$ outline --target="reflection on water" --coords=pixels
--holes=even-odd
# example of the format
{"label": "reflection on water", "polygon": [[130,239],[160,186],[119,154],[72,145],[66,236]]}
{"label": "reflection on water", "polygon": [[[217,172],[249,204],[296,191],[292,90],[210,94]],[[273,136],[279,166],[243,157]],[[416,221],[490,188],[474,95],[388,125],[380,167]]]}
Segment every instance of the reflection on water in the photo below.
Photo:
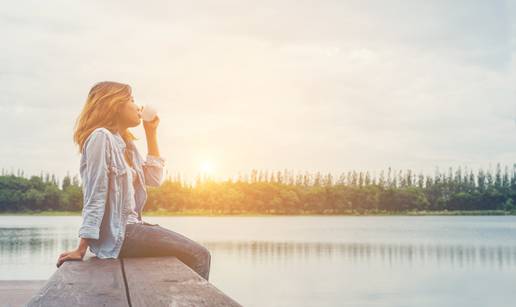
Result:
{"label": "reflection on water", "polygon": [[346,258],[352,261],[381,261],[388,264],[401,263],[411,263],[416,262],[422,264],[429,262],[433,264],[444,264],[461,266],[466,265],[495,265],[500,268],[507,266],[516,266],[516,246],[474,246],[452,245],[424,245],[390,244],[350,243],[273,242],[241,242],[224,241],[220,242],[201,242],[212,251],[224,251],[242,257],[250,257],[254,260],[265,261],[278,261],[299,258],[314,258],[321,261],[336,257]]}
{"label": "reflection on water", "polygon": [[69,232],[54,228],[0,228],[0,264],[4,264],[6,261],[14,259],[25,259],[28,257],[33,258],[35,262],[43,256],[48,255],[54,256],[58,251],[71,249],[77,247],[78,241],[77,237],[70,236]]}
{"label": "reflection on water", "polygon": [[[155,217],[147,220],[178,232],[206,246],[212,253],[212,266],[209,279],[218,288],[246,306],[441,306],[445,307],[468,306],[511,306],[516,297],[512,289],[516,281],[516,217],[235,217]],[[77,245],[80,217],[18,217],[0,216],[0,280],[46,279],[56,271],[55,262],[62,251],[74,249]]]}
{"label": "reflection on water", "polygon": [[[410,263],[415,262],[419,264],[430,263],[440,265],[462,266],[481,265],[496,266],[500,268],[507,266],[516,266],[516,246],[492,246],[429,244],[400,244],[362,243],[356,242],[344,243],[318,242],[266,241],[199,241],[213,253],[221,252],[239,257],[245,257],[254,262],[284,261],[294,259],[304,259],[324,261],[336,257],[347,259],[352,262],[361,261],[380,261],[388,265]],[[0,228],[0,265],[11,259],[21,259],[28,256],[39,257],[46,255],[55,255],[58,251],[72,249],[77,246],[77,238],[70,233],[70,229],[65,229],[45,227],[46,228]]]}

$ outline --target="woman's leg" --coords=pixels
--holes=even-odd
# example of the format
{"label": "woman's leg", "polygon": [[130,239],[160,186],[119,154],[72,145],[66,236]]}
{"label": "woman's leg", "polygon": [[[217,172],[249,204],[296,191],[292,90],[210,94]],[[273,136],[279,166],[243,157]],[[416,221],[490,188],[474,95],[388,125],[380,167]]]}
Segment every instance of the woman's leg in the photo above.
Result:
{"label": "woman's leg", "polygon": [[211,262],[211,255],[208,249],[196,242],[176,232],[162,227],[158,225],[142,224],[127,224],[124,242],[119,257],[169,256],[175,256],[205,279],[208,281]]}

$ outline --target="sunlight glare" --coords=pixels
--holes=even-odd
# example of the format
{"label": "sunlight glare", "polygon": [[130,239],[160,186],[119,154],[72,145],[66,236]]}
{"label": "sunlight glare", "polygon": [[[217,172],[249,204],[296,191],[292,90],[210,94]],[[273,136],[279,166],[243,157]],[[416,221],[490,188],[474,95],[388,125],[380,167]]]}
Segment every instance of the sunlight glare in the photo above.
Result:
{"label": "sunlight glare", "polygon": [[212,162],[208,161],[203,161],[201,164],[200,169],[203,173],[212,174],[213,174],[214,170],[214,166]]}

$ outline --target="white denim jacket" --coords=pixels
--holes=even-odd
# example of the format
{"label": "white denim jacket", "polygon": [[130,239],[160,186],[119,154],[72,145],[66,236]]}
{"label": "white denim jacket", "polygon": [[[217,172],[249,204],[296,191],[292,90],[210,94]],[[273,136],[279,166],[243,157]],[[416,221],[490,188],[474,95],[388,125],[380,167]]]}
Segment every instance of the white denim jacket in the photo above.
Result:
{"label": "white denim jacket", "polygon": [[143,207],[146,203],[147,195],[146,186],[160,186],[163,176],[163,170],[165,163],[165,159],[157,156],[147,155],[145,162],[132,141],[128,145],[132,150],[132,158],[138,179],[134,184],[130,182],[129,167],[124,158],[124,152],[126,145],[119,133],[112,133],[108,128],[101,127],[94,130],[87,138],[83,148],[80,165],[80,173],[82,181],[83,199],[82,224],[79,230],[79,237],[90,239],[89,250],[99,258],[118,258],[125,235],[125,230],[132,200],[137,203],[135,207],[141,221]]}

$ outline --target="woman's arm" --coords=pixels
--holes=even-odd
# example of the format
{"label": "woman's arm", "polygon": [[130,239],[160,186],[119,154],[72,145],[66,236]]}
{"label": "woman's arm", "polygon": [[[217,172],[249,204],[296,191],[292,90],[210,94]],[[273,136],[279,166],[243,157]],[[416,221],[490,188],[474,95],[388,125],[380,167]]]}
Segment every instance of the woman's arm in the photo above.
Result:
{"label": "woman's arm", "polygon": [[145,179],[145,185],[150,186],[157,187],[161,185],[162,180],[163,176],[163,170],[165,161],[162,157],[156,156],[148,155],[142,166]]}
{"label": "woman's arm", "polygon": [[83,206],[82,215],[83,219],[79,231],[80,242],[78,247],[74,250],[61,253],[56,264],[58,268],[64,261],[73,260],[82,260],[86,252],[90,239],[99,239],[100,227],[103,217],[108,194],[109,184],[108,172],[109,158],[108,137],[105,131],[98,130],[92,133],[88,138],[84,146],[84,150],[83,154],[86,155],[86,166],[83,187]]}
{"label": "woman's arm", "polygon": [[146,137],[148,150],[148,154],[145,162],[142,167],[144,172],[145,180],[146,185],[151,186],[160,186],[163,176],[163,170],[165,163],[165,158],[160,157],[157,138],[157,127],[160,121],[157,114],[153,121],[148,122],[144,121],[144,126]]}
{"label": "woman's arm", "polygon": [[85,182],[83,182],[83,206],[82,215],[83,219],[82,224],[79,230],[79,238],[99,239],[100,227],[103,217],[105,209],[105,205],[108,197],[108,189],[109,177],[108,173],[109,167],[109,158],[108,137],[105,131],[99,130],[93,133],[90,138],[85,144],[85,149],[84,153],[86,156]]}
{"label": "woman's arm", "polygon": [[148,150],[148,154],[154,156],[159,156],[159,151],[157,139],[157,130],[155,129],[147,128],[145,131],[147,143]]}

